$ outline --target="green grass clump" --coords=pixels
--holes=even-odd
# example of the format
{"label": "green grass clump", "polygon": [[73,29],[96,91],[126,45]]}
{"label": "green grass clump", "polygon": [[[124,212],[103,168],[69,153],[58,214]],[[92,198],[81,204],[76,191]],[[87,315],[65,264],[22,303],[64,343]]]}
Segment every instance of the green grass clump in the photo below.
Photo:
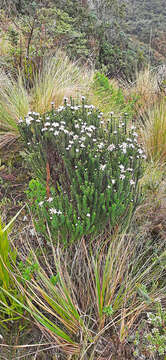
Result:
{"label": "green grass clump", "polygon": [[134,109],[135,100],[134,96],[131,96],[129,101],[126,100],[125,95],[123,91],[119,86],[117,82],[113,79],[109,80],[104,74],[97,72],[94,77],[92,84],[92,94],[90,97],[92,103],[96,106],[108,117],[110,112],[114,112],[117,116],[120,116],[121,114],[123,117],[126,112],[130,118],[132,117]]}
{"label": "green grass clump", "polygon": [[13,270],[16,265],[17,252],[15,248],[12,249],[9,238],[9,231],[11,231],[11,227],[17,216],[20,214],[20,210],[17,215],[5,226],[0,222],[0,324],[7,329],[6,322],[15,320],[19,319],[22,312],[22,306],[17,302],[20,301],[23,303],[23,297],[16,286],[15,279],[12,275]]}

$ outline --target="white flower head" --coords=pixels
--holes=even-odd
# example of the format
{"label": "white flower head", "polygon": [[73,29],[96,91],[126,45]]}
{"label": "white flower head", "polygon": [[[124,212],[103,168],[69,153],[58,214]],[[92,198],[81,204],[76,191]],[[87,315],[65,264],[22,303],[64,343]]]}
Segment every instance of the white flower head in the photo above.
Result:
{"label": "white flower head", "polygon": [[101,165],[103,164],[100,165],[100,170],[104,171],[106,167],[106,164]]}
{"label": "white flower head", "polygon": [[52,126],[57,127],[61,125],[57,122],[53,122],[52,125]]}
{"label": "white flower head", "polygon": [[30,116],[29,116],[25,118],[27,119],[25,120],[28,127],[34,119]]}
{"label": "white flower head", "polygon": [[39,202],[38,206],[39,204],[39,208],[40,206],[41,208],[44,203],[44,201],[40,201],[42,202]]}
{"label": "white flower head", "polygon": [[131,178],[130,183],[132,185],[136,184],[135,183]]}
{"label": "white flower head", "polygon": [[121,180],[124,180],[125,179],[125,175],[121,174],[120,177]]}
{"label": "white flower head", "polygon": [[49,203],[53,201],[53,197],[49,197],[47,200]]}
{"label": "white flower head", "polygon": [[88,214],[85,216],[90,217],[90,213],[86,213]]}
{"label": "white flower head", "polygon": [[121,171],[121,172],[125,172],[124,167],[124,165],[122,164],[120,164],[119,167]]}
{"label": "white flower head", "polygon": [[115,149],[115,145],[114,144],[110,144],[107,149],[110,151],[113,151]]}

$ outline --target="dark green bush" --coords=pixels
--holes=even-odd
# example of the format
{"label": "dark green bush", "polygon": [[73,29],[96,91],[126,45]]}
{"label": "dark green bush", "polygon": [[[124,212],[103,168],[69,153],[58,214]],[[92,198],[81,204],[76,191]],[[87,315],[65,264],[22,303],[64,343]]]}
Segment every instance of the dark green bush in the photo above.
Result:
{"label": "dark green bush", "polygon": [[54,238],[59,239],[66,243],[79,238],[83,235],[96,234],[106,229],[111,230],[116,226],[126,222],[130,217],[135,207],[139,197],[138,192],[138,180],[141,174],[142,151],[137,142],[137,135],[133,127],[127,132],[127,115],[122,119],[117,120],[111,113],[108,123],[104,124],[101,113],[91,105],[86,105],[83,98],[82,105],[69,104],[66,99],[64,106],[50,112],[41,117],[35,113],[29,113],[25,121],[21,120],[19,126],[21,135],[24,139],[32,166],[37,178],[29,183],[28,196],[31,202],[37,228],[40,232],[46,233],[46,221]]}

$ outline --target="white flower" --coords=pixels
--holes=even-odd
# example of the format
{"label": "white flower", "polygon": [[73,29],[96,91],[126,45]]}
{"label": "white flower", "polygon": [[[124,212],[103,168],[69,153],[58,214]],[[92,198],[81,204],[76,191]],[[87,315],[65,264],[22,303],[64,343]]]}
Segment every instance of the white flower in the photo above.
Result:
{"label": "white flower", "polygon": [[47,131],[47,128],[42,128],[41,132],[42,131],[43,132]]}
{"label": "white flower", "polygon": [[135,148],[133,144],[129,144],[129,148],[130,148],[134,149]]}
{"label": "white flower", "polygon": [[53,121],[52,126],[57,127],[60,125],[58,122],[54,122]]}
{"label": "white flower", "polygon": [[133,136],[138,137],[138,134],[135,132],[133,132]]}
{"label": "white flower", "polygon": [[131,178],[130,183],[132,185],[136,184],[135,183]]}
{"label": "white flower", "polygon": [[79,124],[75,124],[75,127],[76,129],[79,128]]}
{"label": "white flower", "polygon": [[25,120],[28,127],[34,119],[30,116],[29,116],[25,118],[27,119]]}
{"label": "white flower", "polygon": [[33,115],[37,116],[41,115],[37,112],[32,112]]}
{"label": "white flower", "polygon": [[42,202],[39,202],[38,206],[39,204],[39,208],[40,206],[41,208],[44,203],[44,201],[40,201]]}
{"label": "white flower", "polygon": [[67,134],[70,132],[66,129],[64,129],[64,133]]}
{"label": "white flower", "polygon": [[125,179],[125,175],[121,174],[120,177],[120,179],[124,180]]}
{"label": "white flower", "polygon": [[104,171],[106,167],[106,164],[102,165],[101,163],[100,168],[100,170]]}
{"label": "white flower", "polygon": [[92,135],[91,133],[87,133],[87,134],[90,138]]}
{"label": "white flower", "polygon": [[90,213],[86,213],[88,214],[85,216],[90,217]]}
{"label": "white flower", "polygon": [[62,124],[59,128],[59,130],[64,131],[64,129],[65,129],[63,125]]}
{"label": "white flower", "polygon": [[98,146],[99,149],[102,149],[104,147],[104,143],[100,143]]}
{"label": "white flower", "polygon": [[107,188],[110,189],[111,187],[109,184]]}
{"label": "white flower", "polygon": [[54,101],[53,102],[52,100],[51,105],[54,105]]}
{"label": "white flower", "polygon": [[48,130],[52,132],[53,130],[54,132],[54,128],[52,127]]}
{"label": "white flower", "polygon": [[138,151],[139,154],[143,154],[143,150],[139,148]]}
{"label": "white flower", "polygon": [[114,144],[110,144],[107,149],[107,150],[112,151],[115,149],[115,145]]}
{"label": "white flower", "polygon": [[53,197],[49,197],[47,200],[49,203],[53,201]]}
{"label": "white flower", "polygon": [[136,128],[133,124],[131,127],[131,130],[135,130]]}
{"label": "white flower", "polygon": [[79,149],[76,149],[77,154],[79,151]]}
{"label": "white flower", "polygon": [[59,131],[55,131],[54,134],[55,136],[59,135]]}
{"label": "white flower", "polygon": [[50,210],[49,210],[51,214],[55,214],[60,215],[63,213],[59,210],[54,209],[56,208],[50,208]]}
{"label": "white flower", "polygon": [[115,179],[112,179],[111,181],[114,186],[115,183]]}
{"label": "white flower", "polygon": [[111,110],[110,115],[114,115],[114,112],[112,111]]}
{"label": "white flower", "polygon": [[19,123],[23,123],[23,121],[21,117],[18,122]]}
{"label": "white flower", "polygon": [[36,119],[36,122],[39,123],[42,121],[40,119]]}
{"label": "white flower", "polygon": [[78,135],[74,135],[73,138],[75,140],[79,139],[78,138]]}
{"label": "white flower", "polygon": [[83,102],[85,100],[85,96],[83,96],[81,98]]}
{"label": "white flower", "polygon": [[64,101],[67,102],[68,100],[68,98],[66,97],[64,97]]}
{"label": "white flower", "polygon": [[80,145],[81,148],[85,148],[85,145],[83,144]]}
{"label": "white flower", "polygon": [[46,122],[45,125],[46,126],[50,126],[50,122]]}
{"label": "white flower", "polygon": [[125,172],[124,167],[121,163],[119,166],[119,167],[121,171],[121,172]]}

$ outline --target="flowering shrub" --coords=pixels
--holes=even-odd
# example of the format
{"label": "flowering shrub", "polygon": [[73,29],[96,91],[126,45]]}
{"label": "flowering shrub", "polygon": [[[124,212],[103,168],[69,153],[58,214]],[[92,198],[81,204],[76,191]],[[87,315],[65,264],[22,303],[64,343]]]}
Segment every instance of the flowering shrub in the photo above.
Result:
{"label": "flowering shrub", "polygon": [[106,126],[100,112],[92,105],[86,105],[83,97],[81,105],[69,104],[66,98],[63,106],[42,116],[36,113],[29,113],[25,120],[20,120],[19,126],[20,132],[25,142],[32,166],[35,172],[37,179],[30,182],[28,193],[36,219],[37,230],[45,233],[46,227],[43,216],[46,220],[54,237],[58,237],[66,243],[69,238],[72,240],[91,233],[95,234],[106,228],[110,229],[128,220],[138,200],[138,180],[141,174],[141,164],[144,154],[137,141],[137,134],[134,127],[127,131],[127,118],[116,120],[112,113]]}

